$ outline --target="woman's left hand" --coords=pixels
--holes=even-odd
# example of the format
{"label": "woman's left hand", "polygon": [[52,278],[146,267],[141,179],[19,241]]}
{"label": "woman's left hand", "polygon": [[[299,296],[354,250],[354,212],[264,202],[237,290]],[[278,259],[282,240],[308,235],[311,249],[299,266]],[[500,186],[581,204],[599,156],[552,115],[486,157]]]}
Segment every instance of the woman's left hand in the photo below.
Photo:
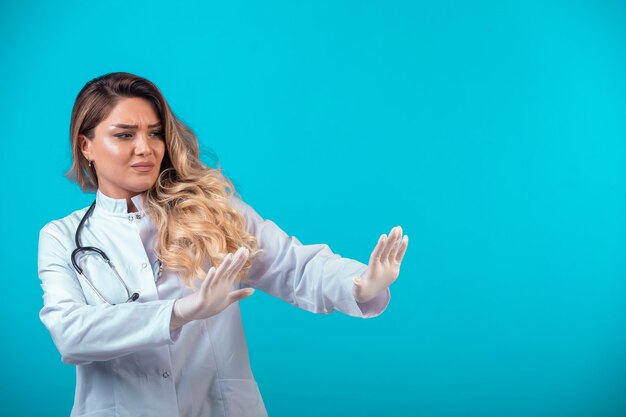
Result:
{"label": "woman's left hand", "polygon": [[376,246],[371,254],[367,270],[363,274],[360,278],[353,278],[354,287],[353,293],[357,302],[364,303],[374,298],[393,283],[398,277],[400,270],[400,266],[408,245],[408,235],[402,235],[402,227],[396,226],[390,231],[388,239],[385,234],[381,235]]}

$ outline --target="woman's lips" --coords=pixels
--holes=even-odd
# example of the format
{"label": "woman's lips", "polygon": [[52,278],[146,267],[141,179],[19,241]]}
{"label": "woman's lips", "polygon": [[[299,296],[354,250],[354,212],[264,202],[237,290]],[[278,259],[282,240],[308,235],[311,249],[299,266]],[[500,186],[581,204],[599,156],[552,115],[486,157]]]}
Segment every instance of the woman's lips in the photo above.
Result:
{"label": "woman's lips", "polygon": [[148,172],[152,170],[154,166],[153,164],[138,164],[131,166],[131,167],[140,172]]}

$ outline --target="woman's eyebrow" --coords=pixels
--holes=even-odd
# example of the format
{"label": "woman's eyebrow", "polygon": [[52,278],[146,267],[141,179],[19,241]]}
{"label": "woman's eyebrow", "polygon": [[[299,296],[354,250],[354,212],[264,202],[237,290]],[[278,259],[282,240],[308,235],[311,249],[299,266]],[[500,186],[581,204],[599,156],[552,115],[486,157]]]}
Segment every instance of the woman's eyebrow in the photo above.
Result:
{"label": "woman's eyebrow", "polygon": [[[119,124],[115,124],[110,126],[117,128],[121,128],[134,129],[138,128],[138,125]],[[158,126],[162,125],[162,122],[158,122],[153,124],[148,125],[148,128],[158,127]]]}

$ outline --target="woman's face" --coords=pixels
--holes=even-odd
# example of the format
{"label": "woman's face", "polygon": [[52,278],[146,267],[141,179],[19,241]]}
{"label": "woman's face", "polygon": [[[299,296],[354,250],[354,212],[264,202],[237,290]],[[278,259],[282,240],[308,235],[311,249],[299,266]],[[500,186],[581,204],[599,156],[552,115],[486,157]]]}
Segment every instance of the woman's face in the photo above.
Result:
{"label": "woman's face", "polygon": [[98,178],[98,186],[101,192],[112,198],[124,198],[128,199],[152,187],[160,172],[160,167],[165,151],[165,145],[163,127],[153,106],[150,102],[142,98],[122,98],[117,104],[106,119],[101,122],[96,126],[94,139],[90,140],[81,135],[81,149],[86,158],[92,161]]}

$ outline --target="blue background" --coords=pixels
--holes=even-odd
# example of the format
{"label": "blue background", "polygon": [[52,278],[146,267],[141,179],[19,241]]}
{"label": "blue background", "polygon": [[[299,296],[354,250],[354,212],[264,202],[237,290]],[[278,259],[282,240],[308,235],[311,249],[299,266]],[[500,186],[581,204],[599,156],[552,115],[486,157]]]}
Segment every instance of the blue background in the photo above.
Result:
{"label": "blue background", "polygon": [[0,78],[2,142],[2,297],[2,415],[69,416],[74,392],[74,366],[64,365],[38,314],[43,302],[37,274],[37,234],[44,224],[88,205],[93,198],[62,177],[70,162],[68,133],[71,107],[78,91],[91,78],[113,71],[127,71],[149,78],[159,86],[177,114],[196,131],[205,149],[215,151],[224,170],[250,205],[304,243],[326,243],[338,254],[366,263],[379,235],[400,224],[411,241],[388,308],[379,318],[362,320],[339,314],[313,315],[259,292],[241,303],[253,369],[270,416],[418,415],[431,416],[626,416],[626,164],[626,5],[621,1],[404,1],[319,1],[223,2],[1,2],[0,7]]}

